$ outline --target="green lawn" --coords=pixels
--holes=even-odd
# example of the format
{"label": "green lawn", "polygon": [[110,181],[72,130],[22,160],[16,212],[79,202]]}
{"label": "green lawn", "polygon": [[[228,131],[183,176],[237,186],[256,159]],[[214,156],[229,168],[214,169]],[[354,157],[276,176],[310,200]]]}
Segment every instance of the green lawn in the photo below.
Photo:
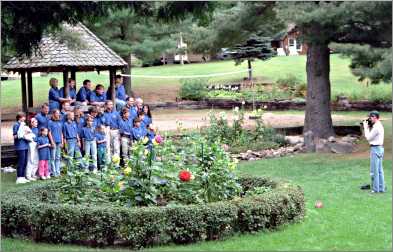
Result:
{"label": "green lawn", "polygon": [[[333,99],[339,94],[343,94],[355,99],[371,99],[382,98],[386,100],[391,99],[391,85],[383,84],[366,87],[365,84],[358,82],[356,77],[352,75],[348,66],[350,62],[349,59],[345,59],[336,54],[331,54],[331,73],[332,95]],[[171,65],[143,68],[135,68],[132,70],[133,74],[154,75],[164,75],[168,76],[179,75],[195,75],[227,72],[243,70],[247,69],[247,62],[235,67],[234,61],[220,61],[216,62],[185,65]],[[253,62],[254,72],[254,76],[274,81],[289,74],[292,74],[306,82],[306,72],[305,68],[306,60],[306,56],[292,56],[290,57],[276,57],[267,61],[257,61]],[[6,108],[13,107],[21,105],[20,90],[20,80],[2,81],[1,100],[1,107]],[[178,88],[180,83],[178,79],[155,79],[133,78],[133,87],[141,94],[149,92],[152,88],[157,89],[162,89],[168,86],[172,86]],[[55,77],[62,81],[62,73],[50,74],[45,77],[33,77],[33,85],[35,104],[39,104],[47,100],[49,85],[48,85],[50,77]],[[79,88],[83,79],[89,79],[96,83],[107,85],[109,77],[107,72],[101,72],[99,76],[96,72],[89,72],[85,73],[77,73],[77,84]],[[217,81],[245,77],[247,73],[240,73],[234,75],[217,77],[210,81]]]}
{"label": "green lawn", "polygon": [[[199,243],[186,246],[166,246],[151,248],[150,251],[265,251],[279,250],[283,251],[296,250],[350,250],[354,251],[367,250],[392,250],[392,244],[392,172],[390,168],[392,164],[391,150],[392,136],[392,126],[391,113],[383,114],[385,130],[385,152],[384,169],[388,192],[384,194],[373,195],[366,191],[359,190],[359,186],[369,181],[369,161],[367,152],[363,152],[367,147],[364,139],[360,148],[361,152],[350,155],[316,154],[305,154],[289,157],[241,163],[239,169],[240,174],[265,175],[289,180],[299,185],[304,189],[306,201],[306,217],[303,222],[286,226],[274,232],[261,232],[254,234],[238,235],[225,240]],[[94,249],[80,246],[66,245],[37,244],[28,240],[4,238],[2,242],[2,251],[97,251]],[[1,187],[2,191],[15,187],[15,174],[2,174],[1,181]],[[362,117],[364,113],[360,112],[353,113],[339,112],[350,117]],[[324,208],[320,209],[313,208],[316,200],[321,200],[324,204]],[[122,251],[117,249],[109,248],[98,251]]]}

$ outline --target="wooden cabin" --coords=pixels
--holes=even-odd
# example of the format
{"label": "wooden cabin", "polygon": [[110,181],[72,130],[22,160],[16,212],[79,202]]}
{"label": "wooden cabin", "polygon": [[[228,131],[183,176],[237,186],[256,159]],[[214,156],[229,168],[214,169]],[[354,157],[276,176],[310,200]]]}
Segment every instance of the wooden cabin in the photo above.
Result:
{"label": "wooden cabin", "polygon": [[291,24],[289,24],[287,29],[275,35],[271,43],[271,46],[277,51],[277,55],[280,56],[305,55],[307,52],[307,45],[300,40],[299,37],[300,33],[295,25]]}

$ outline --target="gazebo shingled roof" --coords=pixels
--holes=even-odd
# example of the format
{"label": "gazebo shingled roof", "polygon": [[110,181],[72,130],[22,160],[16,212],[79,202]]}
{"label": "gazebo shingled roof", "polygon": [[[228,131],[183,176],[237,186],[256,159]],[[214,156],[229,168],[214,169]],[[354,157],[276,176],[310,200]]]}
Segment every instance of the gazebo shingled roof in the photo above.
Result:
{"label": "gazebo shingled roof", "polygon": [[79,71],[93,71],[97,69],[107,69],[111,67],[121,68],[126,66],[127,64],[124,60],[105,44],[86,27],[83,24],[79,23],[74,26],[67,24],[63,24],[64,31],[78,34],[82,44],[82,48],[70,48],[67,43],[61,42],[59,38],[52,35],[47,35],[43,37],[39,45],[39,49],[36,54],[32,53],[31,57],[22,57],[20,58],[14,57],[3,66],[4,69],[11,71],[17,71],[29,69],[33,71],[40,71],[44,72],[51,71],[63,71],[63,69],[72,67]]}
{"label": "gazebo shingled roof", "polygon": [[[78,71],[98,71],[109,70],[110,74],[109,81],[112,86],[111,90],[114,90],[114,78],[116,71],[127,66],[127,62],[125,61],[104,43],[86,27],[82,23],[75,24],[77,25],[62,24],[64,32],[77,33],[82,44],[81,48],[69,46],[67,42],[61,42],[59,37],[52,34],[44,35],[38,46],[39,49],[29,57],[25,56],[11,58],[3,67],[3,69],[21,73],[22,91],[22,105],[24,111],[28,112],[27,103],[29,107],[33,107],[32,72],[63,72],[64,87],[71,72],[71,78],[75,79],[75,73]],[[26,89],[26,73],[27,75],[27,83],[28,89]]]}

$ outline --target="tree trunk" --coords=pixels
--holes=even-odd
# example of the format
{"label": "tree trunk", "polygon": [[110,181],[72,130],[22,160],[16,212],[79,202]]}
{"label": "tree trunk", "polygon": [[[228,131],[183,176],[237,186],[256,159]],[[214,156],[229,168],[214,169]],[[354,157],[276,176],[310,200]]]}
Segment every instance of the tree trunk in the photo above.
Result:
{"label": "tree trunk", "polygon": [[249,80],[252,81],[252,71],[251,60],[248,59],[248,70]]}
{"label": "tree trunk", "polygon": [[309,44],[307,52],[307,62],[306,66],[307,76],[307,95],[306,110],[304,126],[304,134],[308,131],[312,131],[314,138],[327,138],[334,135],[331,114],[330,101],[331,91],[329,74],[330,72],[330,52],[327,44],[312,44]]}
{"label": "tree trunk", "polygon": [[[123,79],[125,89],[128,96],[132,96],[132,92],[131,77],[129,76],[124,76]],[[127,63],[127,67],[123,70],[122,71],[123,74],[131,75],[131,54],[129,54],[129,55],[123,58]]]}

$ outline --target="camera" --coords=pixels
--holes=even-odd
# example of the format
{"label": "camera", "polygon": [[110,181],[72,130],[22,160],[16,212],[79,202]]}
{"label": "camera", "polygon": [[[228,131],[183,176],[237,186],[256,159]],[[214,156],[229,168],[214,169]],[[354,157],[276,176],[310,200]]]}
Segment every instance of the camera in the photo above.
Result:
{"label": "camera", "polygon": [[[366,120],[369,128],[371,128],[373,126],[372,122],[370,118],[367,118]],[[359,125],[363,125],[363,121],[359,123],[361,124]]]}

